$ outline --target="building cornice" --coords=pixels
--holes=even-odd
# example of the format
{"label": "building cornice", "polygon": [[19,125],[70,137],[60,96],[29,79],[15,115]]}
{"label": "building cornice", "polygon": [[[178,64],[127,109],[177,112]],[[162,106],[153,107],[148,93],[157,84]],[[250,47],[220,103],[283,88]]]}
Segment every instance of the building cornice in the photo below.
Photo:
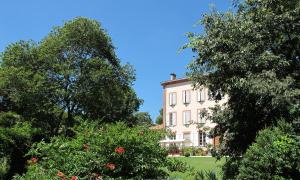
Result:
{"label": "building cornice", "polygon": [[187,82],[191,81],[187,78],[179,78],[181,79],[170,80],[162,82],[161,85],[164,87],[168,85],[181,83],[186,82]]}

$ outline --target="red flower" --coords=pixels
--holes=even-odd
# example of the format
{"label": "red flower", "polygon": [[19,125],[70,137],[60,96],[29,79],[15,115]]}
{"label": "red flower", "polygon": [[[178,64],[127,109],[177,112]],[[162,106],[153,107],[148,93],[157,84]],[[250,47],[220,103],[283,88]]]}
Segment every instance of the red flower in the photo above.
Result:
{"label": "red flower", "polygon": [[31,163],[34,164],[38,162],[38,158],[34,157],[31,158]]}
{"label": "red flower", "polygon": [[117,147],[115,150],[116,153],[120,154],[125,152],[125,149],[122,147]]}
{"label": "red flower", "polygon": [[106,164],[106,168],[108,168],[110,170],[114,170],[115,168],[115,164],[113,163],[108,163]]}
{"label": "red flower", "polygon": [[87,144],[83,144],[83,147],[84,151],[88,151],[89,147],[89,145]]}
{"label": "red flower", "polygon": [[76,180],[77,179],[76,176],[72,176],[71,179],[72,180]]}
{"label": "red flower", "polygon": [[65,175],[60,171],[58,171],[57,176],[61,177],[65,177]]}

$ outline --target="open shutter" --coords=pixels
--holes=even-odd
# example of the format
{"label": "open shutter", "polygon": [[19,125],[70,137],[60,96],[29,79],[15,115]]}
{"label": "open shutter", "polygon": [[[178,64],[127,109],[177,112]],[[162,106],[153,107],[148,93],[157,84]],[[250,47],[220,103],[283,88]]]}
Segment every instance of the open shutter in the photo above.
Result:
{"label": "open shutter", "polygon": [[172,103],[172,93],[169,93],[169,104],[171,107]]}
{"label": "open shutter", "polygon": [[185,104],[186,103],[185,94],[186,91],[182,91],[182,102]]}
{"label": "open shutter", "polygon": [[170,113],[166,118],[166,126],[170,126],[170,120],[169,122],[170,115]]}
{"label": "open shutter", "polygon": [[175,101],[177,100],[176,97],[177,99],[176,93],[173,93],[173,105],[176,105],[177,102]]}
{"label": "open shutter", "polygon": [[186,116],[187,121],[186,119],[188,125],[189,123],[190,125],[191,117],[191,113],[190,112],[192,111],[187,111],[186,114],[187,118]]}
{"label": "open shutter", "polygon": [[186,121],[186,111],[183,111],[183,123],[184,125],[187,124]]}
{"label": "open shutter", "polygon": [[186,93],[186,97],[187,99],[186,98],[187,103],[190,103],[191,101],[191,91],[186,91],[187,95]]}
{"label": "open shutter", "polygon": [[201,112],[198,108],[197,113],[197,123],[201,123]]}
{"label": "open shutter", "polygon": [[206,92],[204,88],[202,88],[201,93],[201,100],[203,103],[206,99],[206,93],[204,92]]}
{"label": "open shutter", "polygon": [[200,102],[201,100],[201,90],[198,90],[197,93],[197,101]]}
{"label": "open shutter", "polygon": [[173,116],[173,125],[176,126],[177,122],[177,115],[174,111]]}

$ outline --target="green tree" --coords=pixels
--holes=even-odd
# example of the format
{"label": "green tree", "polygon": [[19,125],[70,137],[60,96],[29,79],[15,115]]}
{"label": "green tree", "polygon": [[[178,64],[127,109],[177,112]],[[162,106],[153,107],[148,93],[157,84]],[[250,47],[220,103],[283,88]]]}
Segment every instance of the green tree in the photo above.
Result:
{"label": "green tree", "polygon": [[131,86],[135,78],[134,72],[133,68],[129,65],[122,66],[119,61],[114,52],[114,48],[109,37],[100,26],[100,24],[96,21],[84,18],[77,18],[67,22],[61,27],[56,27],[39,43],[21,41],[10,45],[6,49],[3,54],[0,72],[0,83],[1,109],[5,111],[14,111],[26,118],[35,119],[39,125],[45,122],[44,128],[48,127],[52,131],[57,132],[60,124],[66,127],[72,127],[74,123],[74,116],[78,115],[95,120],[97,119],[102,122],[110,122],[114,119],[122,120],[126,121],[132,118],[134,112],[136,112],[141,102],[137,97]]}
{"label": "green tree", "polygon": [[147,112],[138,112],[134,114],[134,119],[136,119],[132,122],[135,122],[133,123],[137,125],[150,126],[152,125],[152,120],[150,114]]}
{"label": "green tree", "polygon": [[163,109],[161,108],[159,112],[160,113],[157,117],[156,120],[156,124],[163,124]]}
{"label": "green tree", "polygon": [[229,157],[224,167],[224,178],[235,178],[238,172],[239,163],[242,155],[244,154],[249,146],[254,140],[258,131],[272,125],[276,125],[279,119],[285,119],[286,122],[292,123],[296,128],[296,132],[299,132],[299,124],[300,74],[300,4],[298,0],[292,0],[288,1],[280,0],[247,0],[239,4],[237,12],[235,13],[228,12],[223,14],[214,11],[210,14],[204,16],[203,20],[201,21],[205,28],[205,35],[189,34],[190,42],[186,47],[189,47],[198,54],[197,58],[189,65],[189,77],[195,82],[195,86],[206,85],[212,91],[212,95],[216,101],[221,99],[226,93],[229,97],[228,102],[222,107],[215,107],[212,120],[218,124],[215,130],[217,134],[221,135],[222,145],[221,154]]}
{"label": "green tree", "polygon": [[[30,41],[20,41],[9,45],[1,55],[0,66],[0,113],[5,112],[14,112],[32,128],[36,128],[40,130],[38,134],[34,135],[33,141],[39,141],[42,139],[49,139],[52,135],[64,134],[69,136],[73,135],[72,127],[75,125],[77,117],[88,119],[102,123],[108,123],[118,121],[122,121],[132,125],[133,115],[138,109],[142,101],[138,99],[134,91],[131,86],[135,78],[134,70],[129,64],[121,65],[120,60],[117,58],[110,38],[97,21],[79,17],[67,22],[63,26],[54,28],[41,42],[37,43]],[[22,148],[18,157],[22,157],[26,152],[26,148]],[[14,164],[10,164],[10,169],[16,169]],[[8,147],[10,141],[3,141]],[[20,161],[20,165],[24,167],[23,161]],[[19,173],[25,169],[19,168]],[[5,131],[10,127],[4,127]],[[10,146],[14,149],[18,146]]]}

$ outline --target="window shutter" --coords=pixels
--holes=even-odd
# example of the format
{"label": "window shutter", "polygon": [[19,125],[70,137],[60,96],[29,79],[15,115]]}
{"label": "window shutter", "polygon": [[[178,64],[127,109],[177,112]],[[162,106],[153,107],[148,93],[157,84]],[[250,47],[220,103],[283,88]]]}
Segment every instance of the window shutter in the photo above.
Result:
{"label": "window shutter", "polygon": [[176,94],[176,93],[173,93],[173,105],[176,105],[176,99],[177,101],[176,97],[177,99]]}
{"label": "window shutter", "polygon": [[187,124],[190,124],[191,118],[191,116],[190,111],[188,111],[186,112],[187,116],[186,118],[187,120]]}
{"label": "window shutter", "polygon": [[187,99],[187,103],[190,103],[191,101],[191,91],[187,91],[186,93],[188,93],[186,95]]}
{"label": "window shutter", "polygon": [[183,123],[184,125],[187,124],[186,121],[186,111],[184,111],[183,114]]}
{"label": "window shutter", "polygon": [[197,93],[197,101],[200,102],[201,100],[201,90],[198,90]]}
{"label": "window shutter", "polygon": [[206,93],[204,92],[206,92],[204,88],[200,91],[202,92],[201,97],[202,101],[204,102],[206,99]]}
{"label": "window shutter", "polygon": [[173,124],[175,127],[177,123],[177,119],[176,115],[177,115],[174,111],[173,116]]}
{"label": "window shutter", "polygon": [[169,105],[172,105],[172,93],[169,93]]}
{"label": "window shutter", "polygon": [[198,108],[197,113],[197,123],[201,123],[201,112]]}
{"label": "window shutter", "polygon": [[170,115],[170,113],[166,118],[166,126],[170,126],[170,120],[169,122]]}

